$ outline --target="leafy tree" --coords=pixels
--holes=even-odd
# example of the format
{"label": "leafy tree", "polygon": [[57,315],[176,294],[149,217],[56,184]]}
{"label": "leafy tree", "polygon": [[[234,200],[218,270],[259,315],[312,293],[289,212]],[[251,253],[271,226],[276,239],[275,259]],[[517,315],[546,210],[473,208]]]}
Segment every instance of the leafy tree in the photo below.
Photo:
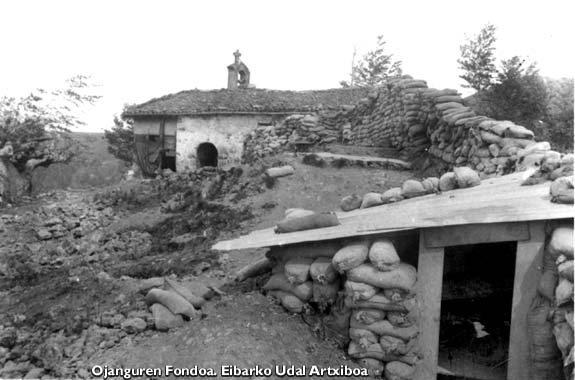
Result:
{"label": "leafy tree", "polygon": [[544,117],[541,130],[539,136],[544,139],[552,142],[553,146],[565,151],[573,151],[574,133],[574,82],[573,78],[564,78],[560,79],[546,79],[546,82],[549,95],[545,117]]}
{"label": "leafy tree", "polygon": [[114,118],[114,126],[109,130],[104,131],[108,146],[108,151],[117,158],[129,164],[133,163],[134,159],[135,145],[133,127],[133,120],[129,119],[125,119],[116,115]]}
{"label": "leafy tree", "polygon": [[463,87],[472,88],[479,92],[488,88],[493,84],[496,71],[494,51],[495,49],[494,44],[496,40],[495,34],[496,28],[490,23],[483,27],[478,35],[472,38],[468,38],[466,43],[460,46],[461,56],[457,61],[460,67],[464,72],[460,77],[468,83],[462,85]]}
{"label": "leafy tree", "polygon": [[515,55],[510,59],[502,61],[501,66],[497,73],[497,81],[478,95],[488,116],[501,120],[510,120],[533,130],[536,134],[540,135],[541,120],[545,117],[547,108],[548,94],[546,84],[539,74],[535,63],[527,64],[525,60]]}
{"label": "leafy tree", "polygon": [[64,88],[50,91],[39,89],[27,96],[19,98],[5,96],[0,98],[0,149],[10,143],[14,152],[10,159],[19,171],[31,170],[38,165],[48,165],[54,162],[61,162],[70,159],[73,154],[71,139],[66,133],[72,127],[84,124],[79,115],[79,111],[83,106],[94,104],[100,96],[85,93],[91,88],[88,76],[78,75],[67,80]]}
{"label": "leafy tree", "polygon": [[[377,37],[377,43],[375,49],[367,52],[357,64],[353,63],[352,65],[351,82],[341,81],[340,84],[343,87],[374,87],[384,84],[388,78],[402,75],[401,61],[394,61],[392,54],[385,54],[385,42],[382,35]],[[354,50],[354,62],[356,53]]]}

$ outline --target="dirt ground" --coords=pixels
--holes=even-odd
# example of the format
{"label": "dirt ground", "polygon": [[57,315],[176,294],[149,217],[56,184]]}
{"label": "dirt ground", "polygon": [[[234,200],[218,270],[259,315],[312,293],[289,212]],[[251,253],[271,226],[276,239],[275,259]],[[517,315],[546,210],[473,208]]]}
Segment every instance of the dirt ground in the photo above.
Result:
{"label": "dirt ground", "polygon": [[[275,157],[272,161],[294,165],[295,175],[280,178],[270,189],[263,183],[256,167],[244,167],[242,173],[231,172],[213,179],[213,174],[203,174],[158,185],[158,181],[138,181],[134,184],[88,192],[55,192],[14,208],[0,211],[0,366],[0,378],[29,376],[44,378],[92,378],[92,366],[115,368],[163,368],[170,364],[176,368],[213,368],[219,378],[221,365],[233,365],[243,368],[286,366],[357,367],[335,340],[319,335],[310,319],[290,314],[260,291],[265,275],[236,284],[232,279],[237,270],[265,254],[265,249],[224,252],[214,252],[210,248],[216,241],[231,239],[255,230],[270,227],[282,218],[287,208],[297,207],[320,211],[336,210],[342,197],[354,193],[381,192],[415,176],[412,172],[351,167],[321,168],[303,165],[300,158],[291,154]],[[112,315],[127,318],[147,313],[143,295],[137,292],[142,280],[153,276],[168,276],[176,280],[190,279],[215,288],[218,294],[202,307],[203,318],[168,332],[160,332],[150,327],[135,334],[101,320]],[[210,201],[197,203],[200,190],[203,196],[212,193]],[[192,184],[203,184],[201,189],[193,188]],[[246,378],[263,378],[256,373]],[[161,378],[165,376],[142,376],[146,378]]]}

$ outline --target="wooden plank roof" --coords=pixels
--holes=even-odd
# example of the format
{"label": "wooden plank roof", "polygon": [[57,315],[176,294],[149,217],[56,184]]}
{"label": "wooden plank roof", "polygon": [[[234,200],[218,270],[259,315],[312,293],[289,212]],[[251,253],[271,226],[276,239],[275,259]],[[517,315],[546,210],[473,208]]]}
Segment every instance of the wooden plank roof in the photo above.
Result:
{"label": "wooden plank roof", "polygon": [[574,218],[574,209],[572,205],[568,205],[551,203],[549,192],[550,181],[532,186],[520,186],[526,173],[514,173],[509,175],[483,180],[481,185],[473,188],[461,189],[404,200],[400,202],[347,212],[337,212],[341,224],[333,227],[280,234],[274,233],[273,228],[253,232],[232,240],[218,242],[212,248],[216,250],[231,250],[277,246],[313,241],[327,240],[366,235],[379,234],[413,229],[472,224],[481,224]]}

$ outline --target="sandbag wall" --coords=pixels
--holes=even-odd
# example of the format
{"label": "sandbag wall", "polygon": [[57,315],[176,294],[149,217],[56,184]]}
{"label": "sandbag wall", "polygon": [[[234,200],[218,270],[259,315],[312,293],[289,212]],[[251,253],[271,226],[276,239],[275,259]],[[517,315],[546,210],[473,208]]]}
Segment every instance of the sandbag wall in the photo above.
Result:
{"label": "sandbag wall", "polygon": [[416,281],[416,268],[400,260],[392,241],[386,239],[364,240],[340,243],[330,242],[275,248],[269,251],[267,257],[275,261],[274,273],[263,287],[290,312],[301,313],[309,303],[316,304],[320,310],[329,310],[326,324],[346,337],[348,354],[374,375],[384,374],[389,379],[411,379],[418,359],[416,339],[419,333],[416,318],[417,312],[414,288]]}
{"label": "sandbag wall", "polygon": [[551,231],[548,237],[548,243],[544,254],[542,268],[543,272],[538,287],[538,294],[533,301],[527,318],[531,345],[531,357],[533,380],[561,379],[570,380],[574,379],[574,330],[573,326],[574,316],[573,291],[573,226],[559,226]]}
{"label": "sandbag wall", "polygon": [[345,105],[336,110],[319,110],[304,114],[296,114],[288,116],[280,121],[275,125],[258,127],[247,136],[244,145],[242,161],[248,163],[260,158],[285,151],[293,151],[295,143],[303,141],[311,145],[318,145],[336,142],[345,143],[351,138],[351,125],[349,121],[356,110],[355,106]]}
{"label": "sandbag wall", "polygon": [[321,307],[326,308],[335,302],[341,287],[341,277],[331,264],[332,258],[339,249],[339,243],[327,242],[312,245],[290,246],[272,249],[266,255],[269,259],[273,260],[275,264],[272,270],[272,275],[263,288],[276,299],[290,312],[301,313],[308,302],[317,302]]}
{"label": "sandbag wall", "polygon": [[352,123],[352,143],[360,145],[382,145],[388,143],[397,148],[407,157],[414,157],[426,150],[432,155],[446,163],[448,167],[467,166],[475,169],[483,175],[504,174],[528,168],[538,164],[545,157],[558,159],[560,154],[552,150],[548,142],[535,142],[533,132],[509,121],[499,121],[477,114],[469,107],[464,105],[464,101],[456,90],[448,89],[440,90],[427,88],[426,82],[405,76],[399,79],[390,80],[386,85],[379,87],[377,95],[371,94],[364,102],[363,115],[357,114]]}
{"label": "sandbag wall", "polygon": [[418,360],[416,345],[418,330],[416,318],[414,285],[416,281],[416,269],[411,265],[401,262],[392,242],[386,239],[379,239],[372,242],[362,241],[346,245],[336,253],[333,259],[333,266],[341,273],[345,274],[345,285],[346,305],[352,310],[350,322],[348,355],[355,359],[360,359],[361,363],[375,372],[380,371],[389,379],[395,378],[410,379],[414,372],[414,366]]}
{"label": "sandbag wall", "polygon": [[338,110],[321,110],[299,115],[289,116],[275,126],[258,128],[247,139],[244,149],[246,162],[253,158],[293,149],[290,143],[303,140],[313,144],[325,144],[336,141],[340,143],[369,146],[391,146],[400,150],[404,159],[414,158],[426,151],[446,164],[449,168],[457,166],[469,166],[480,172],[483,176],[500,175],[538,165],[542,158],[559,158],[560,154],[552,150],[548,142],[536,142],[533,132],[524,127],[508,121],[499,121],[477,114],[465,104],[459,93],[452,89],[439,90],[428,88],[426,82],[407,76],[389,80],[385,85],[373,89],[357,105],[344,105]]}

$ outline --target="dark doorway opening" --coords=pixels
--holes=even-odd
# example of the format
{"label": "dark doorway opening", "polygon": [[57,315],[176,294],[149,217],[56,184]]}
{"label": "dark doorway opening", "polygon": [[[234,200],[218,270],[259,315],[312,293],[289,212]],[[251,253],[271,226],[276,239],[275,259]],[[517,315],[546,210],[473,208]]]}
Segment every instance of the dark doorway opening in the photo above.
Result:
{"label": "dark doorway opening", "polygon": [[163,154],[162,159],[161,168],[164,169],[169,169],[175,172],[176,170],[176,157]]}
{"label": "dark doorway opening", "polygon": [[218,167],[218,151],[216,147],[211,143],[205,142],[207,143],[202,143],[198,146],[197,151],[197,163],[198,169],[205,166]]}
{"label": "dark doorway opening", "polygon": [[453,376],[440,375],[437,379],[459,379],[498,380],[506,379],[514,277],[517,242],[503,242],[446,247],[441,307],[439,365],[453,374]]}

